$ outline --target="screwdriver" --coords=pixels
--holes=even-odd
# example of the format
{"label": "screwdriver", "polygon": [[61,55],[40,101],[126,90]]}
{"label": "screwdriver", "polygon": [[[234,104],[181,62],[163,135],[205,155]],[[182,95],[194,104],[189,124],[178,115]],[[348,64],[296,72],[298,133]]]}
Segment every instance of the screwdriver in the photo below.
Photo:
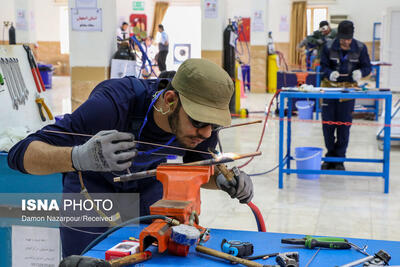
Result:
{"label": "screwdriver", "polygon": [[306,236],[305,238],[299,239],[295,239],[291,238],[283,239],[282,238],[281,243],[288,244],[300,245],[304,245],[305,248],[312,249],[317,247],[335,249],[350,249],[351,247],[350,243],[345,239],[341,238],[331,237],[318,237]]}

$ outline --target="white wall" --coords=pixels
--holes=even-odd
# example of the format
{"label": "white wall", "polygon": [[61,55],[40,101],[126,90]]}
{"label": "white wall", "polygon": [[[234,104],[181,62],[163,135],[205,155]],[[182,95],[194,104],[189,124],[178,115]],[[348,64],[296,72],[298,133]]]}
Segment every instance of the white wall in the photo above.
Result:
{"label": "white wall", "polygon": [[60,20],[60,5],[56,5],[53,0],[41,0],[39,1],[35,0],[35,11],[36,33],[36,37],[37,41],[60,41],[60,33],[59,26]]}
{"label": "white wall", "polygon": [[209,18],[205,18],[204,13],[205,5],[203,0],[201,1],[202,8],[202,50],[222,50],[223,44],[223,32],[227,25],[230,18],[239,17],[250,17],[252,24],[254,13],[254,11],[263,11],[264,32],[255,32],[252,30],[252,26],[250,27],[251,33],[250,35],[251,39],[250,41],[252,45],[266,45],[267,34],[269,30],[269,0],[253,0],[249,1],[237,0],[217,0],[218,4],[218,17],[214,19]]}
{"label": "white wall", "polygon": [[[98,0],[98,8],[102,8],[102,14],[103,24],[102,31],[97,32],[74,31],[70,28],[69,32],[70,48],[70,63],[71,67],[78,66],[87,66],[98,67],[109,66],[112,56],[116,50],[116,30],[117,26],[116,11],[116,5],[115,1],[105,0]],[[75,0],[69,0],[69,7],[75,7]]]}
{"label": "white wall", "polygon": [[255,11],[260,11],[262,12],[264,27],[264,31],[262,32],[255,32],[253,27],[253,30],[251,25],[251,45],[265,45],[267,44],[267,40],[268,32],[270,31],[269,18],[269,11],[270,1],[268,0],[252,0],[251,3],[251,23],[255,22],[254,21],[254,15]]}
{"label": "white wall", "polygon": [[[19,23],[14,22],[14,26],[17,24],[16,31],[16,43],[34,43],[37,41],[36,36],[36,16],[34,7],[35,3],[33,0],[14,0],[14,15],[16,21],[18,12],[24,12],[25,20],[19,20]],[[21,29],[21,28],[18,24],[25,24],[26,29]]]}
{"label": "white wall", "polygon": [[290,24],[291,0],[271,0],[269,6],[269,11],[268,15],[269,19],[269,27],[272,32],[272,34],[274,42],[289,42],[289,32],[280,32],[279,27],[282,15],[287,17],[287,22],[290,26]]}
{"label": "white wall", "polygon": [[191,44],[191,58],[201,58],[201,14],[200,5],[194,6],[179,6],[171,5],[168,9],[163,21],[163,25],[165,30],[169,37],[169,52],[167,58],[167,70],[176,70],[180,65],[175,64],[173,59],[174,51],[174,44]]}
{"label": "white wall", "polygon": [[201,33],[201,50],[222,50],[223,46],[223,38],[222,34],[225,27],[226,27],[227,21],[225,18],[225,8],[224,8],[227,4],[229,0],[217,0],[217,18],[205,18],[205,1],[201,0],[201,26],[202,24]]}
{"label": "white wall", "polygon": [[[0,16],[1,36],[1,40],[3,40],[3,30],[4,28],[3,21],[8,21],[15,22],[15,11],[14,0],[1,0]],[[4,32],[4,40],[8,41],[8,32]]]}
{"label": "white wall", "polygon": [[[328,15],[349,15],[351,20],[355,23],[355,38],[365,42],[371,42],[372,40],[373,22],[382,22],[384,12],[388,7],[400,5],[400,0],[337,0],[335,4],[320,4],[317,6],[328,7]],[[293,0],[271,0],[269,10],[269,20],[271,29],[273,32],[274,42],[289,42],[289,32],[279,32],[279,25],[281,16],[287,16],[289,25],[290,25],[291,4]]]}
{"label": "white wall", "polygon": [[[54,0],[25,0],[21,1],[17,0],[1,0],[0,17],[1,34],[3,30],[3,21],[12,21],[15,27],[16,11],[18,8],[29,9],[33,12],[33,24],[28,27],[34,27],[35,31],[23,32],[19,31],[16,32],[18,42],[55,41],[59,41],[59,5],[54,4]],[[8,41],[8,32],[5,32],[4,39]],[[0,39],[3,39],[2,35]]]}

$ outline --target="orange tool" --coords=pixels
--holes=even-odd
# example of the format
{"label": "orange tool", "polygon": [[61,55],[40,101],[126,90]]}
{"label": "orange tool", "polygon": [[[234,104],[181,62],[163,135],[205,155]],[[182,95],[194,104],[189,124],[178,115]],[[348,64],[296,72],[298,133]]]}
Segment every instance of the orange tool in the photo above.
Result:
{"label": "orange tool", "polygon": [[50,120],[54,120],[52,119],[54,118],[50,110],[46,104],[45,103],[43,97],[42,99],[38,93],[36,93],[36,97],[35,102],[37,103],[41,119],[43,120],[41,121],[46,121],[46,118],[43,112],[43,107],[46,112]]}
{"label": "orange tool", "polygon": [[[171,165],[161,165],[157,168],[156,177],[163,185],[163,198],[155,203],[150,208],[150,214],[155,215],[163,215],[177,219],[182,224],[191,224],[202,232],[206,230],[190,219],[192,214],[200,215],[200,187],[209,181],[210,176],[214,173],[214,166],[193,166]],[[161,253],[168,249],[170,253],[183,256],[186,256],[188,252],[188,247],[181,246],[170,239],[172,230],[171,225],[160,219],[156,219],[155,221],[143,230],[140,234],[140,251],[143,251],[155,241],[158,243],[158,251]]]}

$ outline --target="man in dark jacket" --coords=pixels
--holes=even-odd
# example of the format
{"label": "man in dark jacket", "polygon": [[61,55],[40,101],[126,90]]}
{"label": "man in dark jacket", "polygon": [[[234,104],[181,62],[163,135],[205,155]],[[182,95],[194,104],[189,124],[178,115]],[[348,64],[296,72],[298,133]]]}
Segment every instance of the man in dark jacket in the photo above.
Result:
{"label": "man in dark jacket", "polygon": [[[234,91],[233,81],[224,70],[212,62],[202,59],[189,59],[182,63],[172,81],[166,86],[159,86],[159,80],[141,80],[131,77],[107,80],[97,85],[86,102],[71,114],[66,114],[62,120],[47,126],[16,144],[10,151],[8,157],[9,166],[22,172],[37,175],[56,173],[63,173],[63,193],[81,193],[83,181],[88,193],[140,193],[140,216],[149,215],[149,206],[162,197],[163,191],[162,184],[154,177],[123,183],[112,182],[116,172],[128,170],[133,173],[156,168],[161,163],[166,162],[167,155],[181,155],[185,163],[206,159],[212,156],[207,152],[209,148],[215,148],[217,141],[216,127],[231,125],[231,116],[229,110],[229,102]],[[250,202],[253,196],[253,187],[250,177],[241,171],[235,178],[236,185],[227,182],[222,175],[214,175],[204,187],[212,189],[223,189],[233,198],[238,198],[242,204]],[[80,253],[97,235],[89,233],[87,228],[81,229],[61,227],[60,231],[64,257]],[[107,231],[105,227],[91,227],[89,232],[96,233]],[[138,144],[134,141],[162,144],[170,147]],[[176,149],[172,147],[193,149],[192,151]],[[83,179],[78,176],[81,172]]]}
{"label": "man in dark jacket", "polygon": [[[350,21],[343,21],[339,24],[337,38],[327,42],[322,51],[321,56],[321,70],[325,79],[322,82],[322,87],[339,87],[352,88],[357,87],[357,83],[361,78],[370,74],[371,70],[371,66],[367,48],[363,43],[353,38],[354,32],[354,24]],[[327,150],[326,157],[334,157],[345,158],[350,134],[350,126],[340,125],[334,125],[322,124],[325,143]],[[352,122],[352,113],[354,109],[355,100],[335,99],[324,99],[322,106],[322,121],[329,121]],[[342,161],[337,162],[324,162],[321,169],[327,169],[346,170]],[[336,131],[336,139],[335,136],[335,129]]]}
{"label": "man in dark jacket", "polygon": [[336,29],[332,29],[327,21],[321,21],[319,25],[319,29],[313,32],[313,34],[306,36],[303,41],[300,42],[298,46],[299,48],[306,47],[306,48],[311,47],[315,48],[317,52],[318,58],[319,58],[324,45],[325,45],[327,41],[333,40],[336,37],[337,33]]}

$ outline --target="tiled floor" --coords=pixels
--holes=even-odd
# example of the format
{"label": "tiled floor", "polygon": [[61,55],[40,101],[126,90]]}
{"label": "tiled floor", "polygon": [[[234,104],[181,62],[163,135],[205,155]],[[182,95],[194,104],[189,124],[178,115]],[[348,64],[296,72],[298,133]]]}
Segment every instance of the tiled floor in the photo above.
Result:
{"label": "tiled floor", "polygon": [[[330,176],[324,175],[316,180],[309,180],[299,179],[294,175],[286,176],[284,180],[284,189],[278,189],[278,169],[265,175],[253,177],[255,192],[254,202],[260,209],[265,219],[268,231],[275,232],[353,237],[392,240],[400,241],[400,164],[400,148],[392,145],[390,172],[390,194],[383,194],[383,180],[379,178],[348,176]],[[206,227],[257,231],[257,227],[252,213],[246,205],[239,204],[238,200],[232,200],[225,192],[210,190],[202,190],[202,212],[200,218],[201,225]],[[262,124],[224,130],[221,134],[224,151],[229,152],[245,153],[255,151],[262,129]],[[271,119],[268,124],[261,148],[263,155],[254,159],[244,170],[248,173],[256,173],[269,170],[278,164],[278,120]],[[375,137],[379,126],[352,126],[350,144],[348,150],[348,157],[356,157],[375,158],[382,157],[382,152],[378,150],[378,143]],[[312,146],[324,148],[321,126],[319,123],[310,123],[298,122],[293,124],[293,147],[304,146]],[[54,114],[61,114],[71,110],[68,102],[70,95],[69,79],[64,77],[53,77],[54,88],[47,92],[53,106]],[[263,111],[272,95],[256,94],[251,94],[242,101],[242,106],[252,111]],[[372,164],[346,163],[346,168],[350,170],[378,170],[382,167]],[[237,123],[261,118],[262,114],[254,114],[254,118],[244,119],[235,119],[232,123]],[[362,122],[367,122],[363,120],[356,120]],[[394,99],[398,98],[395,94]]]}

